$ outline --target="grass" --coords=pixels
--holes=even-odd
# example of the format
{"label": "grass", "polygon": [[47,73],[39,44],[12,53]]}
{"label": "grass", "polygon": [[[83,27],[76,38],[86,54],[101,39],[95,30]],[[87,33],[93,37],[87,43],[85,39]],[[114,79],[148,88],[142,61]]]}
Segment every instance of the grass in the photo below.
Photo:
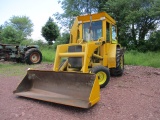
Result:
{"label": "grass", "polygon": [[44,48],[45,47],[41,48],[41,50],[43,57],[43,62],[53,62],[54,60],[55,55],[55,51],[53,47],[48,47]]}
{"label": "grass", "polygon": [[[142,53],[135,51],[128,51],[126,52],[125,53],[125,65],[133,65],[148,66],[158,68],[160,68],[160,52],[152,52]],[[6,64],[0,63],[0,74],[2,74],[8,76],[24,76],[26,73],[28,68],[33,68],[37,66],[35,65],[29,65],[17,63],[13,63],[11,62]],[[54,61],[55,53],[54,49],[50,48],[42,48],[41,50],[43,57],[43,62],[45,62],[52,63]]]}
{"label": "grass", "polygon": [[24,64],[12,63],[8,63],[6,64],[0,64],[0,74],[2,74],[8,76],[15,76],[24,75],[25,74],[27,69],[26,66],[22,65]]}
{"label": "grass", "polygon": [[[133,65],[148,66],[158,68],[160,68],[160,51],[158,52],[149,52],[143,53],[133,50],[131,51],[129,51],[125,52],[125,65]],[[54,60],[55,55],[55,51],[53,47],[47,47],[42,49],[41,49],[43,56],[43,62],[53,62]]]}
{"label": "grass", "polygon": [[[3,74],[1,75],[10,76],[22,76],[26,75],[27,69],[29,68],[33,68],[37,66],[35,65],[29,65],[20,63],[8,62],[4,64],[2,63],[4,62],[0,62],[0,75]],[[46,46],[48,47],[44,47],[40,48],[40,50],[42,53],[43,59],[42,57],[42,62],[44,62],[53,63],[55,54],[55,52],[52,46]]]}
{"label": "grass", "polygon": [[152,52],[142,53],[135,51],[128,51],[130,52],[126,52],[125,55],[125,64],[130,65],[135,65],[148,66],[158,68],[160,68],[160,52]]}
{"label": "grass", "polygon": [[10,62],[8,63],[4,63],[6,64],[0,63],[0,75],[11,76],[20,76],[24,77],[26,75],[28,67],[29,68],[34,68],[38,65],[30,65],[19,63]]}

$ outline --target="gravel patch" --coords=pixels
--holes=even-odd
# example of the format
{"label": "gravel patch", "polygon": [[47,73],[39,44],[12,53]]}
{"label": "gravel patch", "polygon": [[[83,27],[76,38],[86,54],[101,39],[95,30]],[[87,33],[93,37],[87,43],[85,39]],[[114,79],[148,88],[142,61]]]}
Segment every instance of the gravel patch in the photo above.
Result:
{"label": "gravel patch", "polygon": [[[13,94],[13,90],[15,90],[20,81],[21,81],[22,77],[16,76],[8,76],[0,74],[0,120],[83,120],[125,120],[160,120],[160,69],[156,68],[149,67],[135,66],[126,65],[124,75],[120,77],[112,77],[109,83],[106,88],[101,89],[101,98],[99,103],[89,109],[83,109],[67,106],[35,100],[28,98],[18,97]],[[53,65],[51,64],[41,64],[36,66],[36,70],[37,69],[51,70]]]}

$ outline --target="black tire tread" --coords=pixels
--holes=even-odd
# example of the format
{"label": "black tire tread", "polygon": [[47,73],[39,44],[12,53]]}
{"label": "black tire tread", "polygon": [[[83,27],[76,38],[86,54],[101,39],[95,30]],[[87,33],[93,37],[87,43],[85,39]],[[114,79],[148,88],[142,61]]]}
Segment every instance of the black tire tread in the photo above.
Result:
{"label": "black tire tread", "polygon": [[[122,52],[122,49],[118,48],[117,47],[116,54],[116,68],[110,68],[110,72],[111,76],[122,76],[124,69],[124,56]],[[123,60],[123,68],[121,68],[121,57]]]}
{"label": "black tire tread", "polygon": [[[29,64],[37,64],[41,63],[42,59],[42,53],[36,48],[32,48],[28,50],[27,50],[25,54],[25,57],[24,58],[26,63]],[[32,63],[31,59],[30,61],[30,56],[32,53],[33,52],[38,52],[40,56],[40,60],[36,63]]]}

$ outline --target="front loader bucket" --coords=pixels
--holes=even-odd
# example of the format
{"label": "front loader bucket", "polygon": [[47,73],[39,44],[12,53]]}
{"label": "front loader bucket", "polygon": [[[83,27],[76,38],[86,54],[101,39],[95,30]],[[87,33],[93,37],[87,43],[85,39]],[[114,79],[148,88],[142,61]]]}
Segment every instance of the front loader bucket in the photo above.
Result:
{"label": "front loader bucket", "polygon": [[88,108],[92,106],[99,101],[100,97],[100,90],[98,80],[95,74],[84,73],[66,72],[43,71],[39,70],[28,70],[27,74],[25,77],[14,92],[16,95],[21,96],[32,98],[45,101],[62,104],[72,106],[83,108]]}

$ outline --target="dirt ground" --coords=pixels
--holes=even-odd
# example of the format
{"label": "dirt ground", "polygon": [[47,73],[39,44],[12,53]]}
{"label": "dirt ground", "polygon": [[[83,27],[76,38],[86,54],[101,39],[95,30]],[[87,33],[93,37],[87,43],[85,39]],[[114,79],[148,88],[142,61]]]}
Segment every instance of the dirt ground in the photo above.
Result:
{"label": "dirt ground", "polygon": [[[22,76],[10,76],[10,77],[6,75],[0,74],[0,120],[99,120],[156,120],[160,120],[160,69],[150,67],[134,66],[130,66],[126,65],[124,75],[121,77],[112,77],[107,87],[101,89],[101,98],[99,103],[89,109],[83,109],[51,103],[30,99],[15,96],[12,92],[15,90],[18,84],[22,80]],[[50,69],[52,65],[46,64],[36,65],[43,69]]]}

